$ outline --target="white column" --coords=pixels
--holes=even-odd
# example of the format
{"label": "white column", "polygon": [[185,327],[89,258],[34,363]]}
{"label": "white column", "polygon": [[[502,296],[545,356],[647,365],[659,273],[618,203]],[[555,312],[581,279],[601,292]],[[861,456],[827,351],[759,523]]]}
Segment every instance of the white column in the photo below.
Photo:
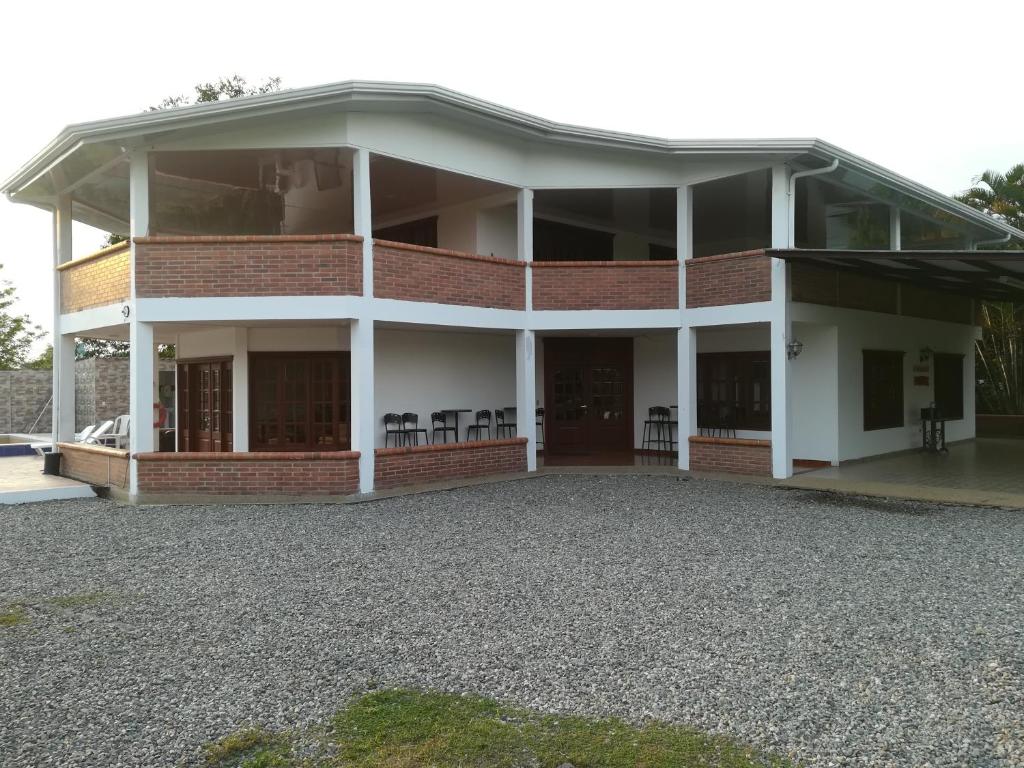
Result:
{"label": "white column", "polygon": [[352,450],[359,451],[359,489],[361,493],[371,493],[374,488],[376,419],[375,414],[375,357],[374,322],[369,319],[352,320],[350,326],[351,366],[351,422]]}
{"label": "white column", "polygon": [[234,346],[232,368],[232,389],[233,429],[232,440],[234,452],[249,452],[249,388],[248,349],[248,327],[235,327],[234,332]]}
{"label": "white column", "polygon": [[[73,441],[75,429],[75,397],[74,336],[63,336],[61,329],[61,290],[60,273],[55,269],[53,275],[54,284],[53,295],[53,320],[52,411],[52,423],[51,438],[53,443]],[[72,236],[71,197],[61,194],[54,209],[53,222],[54,251],[54,267],[72,260]]]}
{"label": "white column", "polygon": [[[787,345],[791,338],[789,266],[783,259],[772,259],[771,272],[771,305],[770,338],[772,433],[772,470],[774,478],[786,478],[792,476],[792,456],[790,451],[791,397],[791,372],[787,352]],[[772,168],[772,197],[771,201],[772,221],[771,243],[774,248],[792,248],[792,233],[790,229],[789,204],[789,168],[783,164]]]}
{"label": "white column", "polygon": [[516,416],[518,436],[527,438],[527,471],[532,472],[537,469],[536,420],[535,414],[536,402],[536,381],[535,336],[533,330],[518,330],[516,334]]}
{"label": "white column", "polygon": [[696,380],[697,346],[697,329],[686,325],[677,331],[677,388],[678,422],[677,432],[678,440],[678,469],[689,470],[690,466],[689,436],[698,434],[697,415],[697,384]]}
{"label": "white column", "polygon": [[532,311],[532,273],[531,264],[533,260],[533,206],[534,194],[532,189],[520,189],[517,194],[517,259],[528,264],[525,273],[525,308],[527,312]]}
{"label": "white column", "polygon": [[353,158],[353,208],[354,234],[362,236],[363,296],[373,297],[373,264],[371,199],[370,194],[370,176],[369,151],[365,149],[356,149]]}
{"label": "white column", "polygon": [[889,250],[901,250],[901,209],[894,205],[889,208],[890,217],[889,222]]}
{"label": "white column", "polygon": [[[148,152],[136,149],[130,154],[129,177],[130,270],[131,274],[129,326],[130,356],[129,395],[130,432],[129,447],[131,456],[155,450],[153,421],[155,355],[153,325],[138,320],[135,281],[136,244],[133,239],[149,234],[149,165]],[[133,457],[130,461],[130,474],[129,493],[134,498],[138,493],[137,462]]]}
{"label": "white column", "polygon": [[697,434],[696,411],[696,331],[690,326],[686,304],[686,264],[693,256],[693,186],[682,186],[676,190],[676,246],[679,269],[678,279],[681,320],[677,336],[677,410],[678,467],[683,470],[689,470],[689,436]]}

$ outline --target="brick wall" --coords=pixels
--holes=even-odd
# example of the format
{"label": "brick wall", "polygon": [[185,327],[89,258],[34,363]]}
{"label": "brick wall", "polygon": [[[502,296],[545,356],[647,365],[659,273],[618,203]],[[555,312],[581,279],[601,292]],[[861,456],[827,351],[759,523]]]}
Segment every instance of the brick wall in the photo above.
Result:
{"label": "brick wall", "polygon": [[491,256],[484,256],[381,240],[374,240],[374,296],[381,298],[494,308],[521,310],[525,308],[525,263]]}
{"label": "brick wall", "polygon": [[47,370],[20,369],[22,370],[0,371],[0,433],[29,431],[38,419],[34,432],[50,432],[52,425],[51,407],[49,400],[52,387],[52,372]]}
{"label": "brick wall", "polygon": [[771,449],[771,442],[766,440],[757,440],[695,436],[689,436],[690,471],[721,472],[749,475],[772,475]]}
{"label": "brick wall", "polygon": [[89,308],[127,301],[130,295],[130,258],[128,242],[108,248],[91,255],[65,263],[57,268],[60,275],[62,312],[69,313]]}
{"label": "brick wall", "polygon": [[129,463],[127,451],[118,450],[97,446],[59,443],[58,448],[61,454],[61,475],[94,485],[127,488],[129,477]]}
{"label": "brick wall", "polygon": [[793,301],[953,322],[975,324],[974,306],[970,297],[943,292],[910,283],[820,267],[800,262],[791,264],[791,277]]}
{"label": "brick wall", "polygon": [[532,262],[533,307],[540,310],[649,309],[669,309],[679,307],[678,261],[607,261],[603,262]]}
{"label": "brick wall", "polygon": [[318,453],[297,452],[235,453],[146,453],[137,455],[139,492],[157,494],[246,496],[250,495],[291,496],[336,496],[353,494],[358,491],[358,452],[343,451]]}
{"label": "brick wall", "polygon": [[381,490],[403,486],[428,483],[437,481],[526,471],[526,438],[518,438],[484,441],[470,441],[458,443],[375,449],[375,488]]}
{"label": "brick wall", "polygon": [[362,238],[354,235],[330,234],[324,235],[248,236],[165,236],[136,238],[136,290],[139,297],[162,298],[166,297],[359,295],[362,291]]}
{"label": "brick wall", "polygon": [[761,250],[734,253],[689,259],[686,263],[686,306],[692,308],[770,301],[771,297],[771,259]]}

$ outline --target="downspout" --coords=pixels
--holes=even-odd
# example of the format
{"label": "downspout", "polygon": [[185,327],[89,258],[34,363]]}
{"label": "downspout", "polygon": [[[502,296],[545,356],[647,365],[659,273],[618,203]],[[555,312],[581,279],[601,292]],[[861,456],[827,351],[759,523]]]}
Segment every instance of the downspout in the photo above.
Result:
{"label": "downspout", "polygon": [[788,247],[791,249],[795,248],[795,224],[796,202],[795,197],[796,185],[797,179],[811,176],[827,174],[836,171],[839,165],[839,161],[837,157],[830,165],[820,168],[794,172],[790,177],[788,195],[788,212],[789,216],[788,239]]}
{"label": "downspout", "polygon": [[1007,233],[1004,237],[981,241],[973,242],[973,250],[977,250],[977,247],[983,245],[992,245],[1008,243],[1012,237],[1012,233]]}

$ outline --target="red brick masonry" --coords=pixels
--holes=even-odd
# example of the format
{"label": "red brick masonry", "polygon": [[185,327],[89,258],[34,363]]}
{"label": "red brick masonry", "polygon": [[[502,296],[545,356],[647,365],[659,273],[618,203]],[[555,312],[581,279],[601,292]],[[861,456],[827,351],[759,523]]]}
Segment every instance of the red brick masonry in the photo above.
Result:
{"label": "red brick masonry", "polygon": [[771,441],[761,440],[689,436],[690,456],[690,471],[725,472],[749,475],[771,475],[772,468]]}
{"label": "red brick masonry", "polygon": [[382,298],[471,306],[520,310],[525,309],[525,262],[381,240],[374,240],[374,296]]}
{"label": "red brick masonry", "polygon": [[139,491],[158,494],[314,496],[319,495],[349,495],[358,491],[358,452],[352,451],[332,452],[268,452],[234,453],[183,452],[179,453],[143,453],[137,455]]}
{"label": "red brick masonry", "polygon": [[136,238],[136,291],[138,296],[150,298],[234,296],[317,296],[358,295],[362,293],[362,237],[345,234],[319,235],[249,236],[160,236]]}
{"label": "red brick masonry", "polygon": [[60,275],[61,293],[61,312],[68,313],[94,307],[127,301],[130,295],[130,256],[128,243],[122,243],[102,250],[90,255],[57,266]]}
{"label": "red brick masonry", "polygon": [[670,309],[679,307],[678,282],[679,261],[629,261],[573,262],[558,261],[554,262],[531,262],[533,278],[533,308],[540,310],[573,310]]}
{"label": "red brick masonry", "polygon": [[525,472],[527,467],[525,436],[507,439],[392,448],[381,448],[375,450],[375,488],[379,490],[444,480],[508,473]]}
{"label": "red brick masonry", "polygon": [[63,443],[58,443],[58,450],[61,455],[61,467],[60,471],[63,476],[98,486],[113,486],[127,489],[129,476],[128,452],[100,446]]}
{"label": "red brick masonry", "polygon": [[771,259],[761,250],[749,251],[690,259],[686,261],[686,306],[692,308],[770,301],[771,297]]}

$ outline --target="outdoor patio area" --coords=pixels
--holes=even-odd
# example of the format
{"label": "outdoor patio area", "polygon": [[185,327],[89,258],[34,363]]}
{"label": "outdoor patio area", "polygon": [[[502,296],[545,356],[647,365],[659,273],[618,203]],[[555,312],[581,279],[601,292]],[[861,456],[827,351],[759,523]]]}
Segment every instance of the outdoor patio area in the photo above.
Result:
{"label": "outdoor patio area", "polygon": [[984,438],[950,445],[948,454],[927,453],[917,450],[852,462],[798,474],[782,484],[793,487],[958,503],[1017,507],[1024,508],[1024,440]]}
{"label": "outdoor patio area", "polygon": [[0,504],[10,504],[79,498],[93,497],[94,493],[90,485],[71,479],[42,473],[43,460],[40,455],[14,456],[0,458]]}

